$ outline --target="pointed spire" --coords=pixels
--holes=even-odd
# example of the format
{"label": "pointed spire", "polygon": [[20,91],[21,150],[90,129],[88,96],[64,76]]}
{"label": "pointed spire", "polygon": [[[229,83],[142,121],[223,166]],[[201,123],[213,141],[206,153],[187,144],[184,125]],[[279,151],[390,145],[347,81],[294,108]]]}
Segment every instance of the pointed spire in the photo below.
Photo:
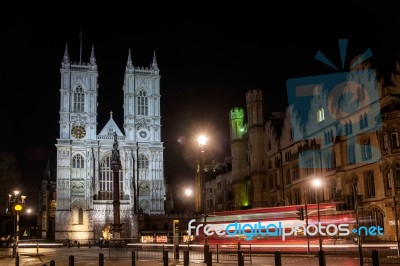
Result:
{"label": "pointed spire", "polygon": [[63,59],[63,63],[67,64],[70,63],[70,59],[68,51],[68,46],[66,42],[64,55]]}
{"label": "pointed spire", "polygon": [[90,59],[90,65],[96,65],[96,62],[94,49],[94,45],[92,45],[92,47]]}
{"label": "pointed spire", "polygon": [[110,111],[110,119],[113,119],[113,113],[114,112]]}
{"label": "pointed spire", "polygon": [[47,180],[49,180],[51,176],[51,173],[50,162],[48,158],[46,169],[45,172],[45,177],[43,177]]}
{"label": "pointed spire", "polygon": [[134,68],[132,61],[131,52],[131,51],[129,48],[128,57],[126,69],[126,72],[132,73],[132,71]]}
{"label": "pointed spire", "polygon": [[152,68],[156,70],[159,70],[156,58],[156,52],[154,51],[153,57]]}
{"label": "pointed spire", "polygon": [[70,69],[71,63],[70,58],[68,52],[68,46],[66,42],[65,49],[65,50],[62,62],[61,63],[62,69]]}

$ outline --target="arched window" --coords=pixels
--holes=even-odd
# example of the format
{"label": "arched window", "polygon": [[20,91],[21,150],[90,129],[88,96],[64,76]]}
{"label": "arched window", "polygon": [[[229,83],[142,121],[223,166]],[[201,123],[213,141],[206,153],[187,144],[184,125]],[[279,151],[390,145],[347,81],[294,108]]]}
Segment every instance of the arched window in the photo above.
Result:
{"label": "arched window", "polygon": [[351,143],[350,141],[346,142],[348,143],[347,152],[347,158],[348,164],[354,164],[356,162],[355,151],[354,143]]}
{"label": "arched window", "polygon": [[400,164],[396,164],[395,166],[394,173],[395,183],[395,187],[398,187],[396,188],[400,187]]}
{"label": "arched window", "polygon": [[382,135],[383,135],[382,139],[383,145],[383,150],[385,151],[389,149],[389,145],[388,134],[386,130],[384,130]]}
{"label": "arched window", "polygon": [[107,133],[109,136],[113,136],[114,132],[114,131],[113,127],[110,126],[107,131]]}
{"label": "arched window", "polygon": [[366,174],[366,178],[365,182],[366,186],[366,193],[368,197],[374,197],[375,195],[375,188],[374,175],[372,171],[371,171]]}
{"label": "arched window", "polygon": [[138,115],[148,115],[148,97],[145,91],[141,90],[143,91],[139,91],[138,95],[137,100]]}
{"label": "arched window", "polygon": [[368,139],[363,141],[362,150],[363,160],[366,160],[371,159],[371,154],[372,156],[371,152],[370,139]]}
{"label": "arched window", "polygon": [[81,86],[77,86],[75,89],[73,96],[73,111],[76,112],[84,112],[84,94],[83,89]]}
{"label": "arched window", "polygon": [[367,128],[368,126],[368,117],[366,113],[364,113],[363,120],[363,128]]}
{"label": "arched window", "polygon": [[322,107],[318,109],[317,112],[317,122],[320,123],[324,121],[324,110]]}
{"label": "arched window", "polygon": [[379,208],[375,206],[373,206],[366,210],[365,217],[365,221],[366,227],[368,227],[375,226],[375,227],[379,226],[384,229],[384,215],[383,211]]}
{"label": "arched window", "polygon": [[[113,200],[113,171],[111,168],[111,156],[107,156],[101,161],[100,166],[99,187],[98,200]],[[122,201],[124,192],[123,191],[124,187],[123,186],[123,181],[122,170],[120,170],[119,173],[120,194],[120,198]]]}
{"label": "arched window", "polygon": [[399,143],[398,129],[396,128],[394,128],[391,134],[391,140],[392,148],[398,148],[400,146]]}
{"label": "arched window", "polygon": [[79,208],[78,223],[79,224],[83,224],[83,209],[81,208]]}
{"label": "arched window", "polygon": [[84,168],[84,159],[81,154],[77,154],[73,157],[72,162],[72,168]]}
{"label": "arched window", "polygon": [[149,167],[149,162],[147,158],[144,154],[140,154],[139,157],[139,169],[142,170],[147,170]]}
{"label": "arched window", "polygon": [[384,174],[384,183],[385,189],[391,189],[392,187],[392,181],[390,173],[390,169],[386,169],[386,170]]}

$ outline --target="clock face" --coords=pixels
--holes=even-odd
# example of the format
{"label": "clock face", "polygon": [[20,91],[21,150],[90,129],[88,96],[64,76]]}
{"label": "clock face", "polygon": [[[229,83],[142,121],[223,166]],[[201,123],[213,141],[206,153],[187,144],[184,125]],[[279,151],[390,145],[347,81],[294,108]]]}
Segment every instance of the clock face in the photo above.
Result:
{"label": "clock face", "polygon": [[146,130],[142,130],[138,132],[138,134],[139,138],[144,139],[146,139],[148,136],[148,132]]}
{"label": "clock face", "polygon": [[72,136],[78,139],[79,139],[83,138],[86,134],[86,131],[84,127],[82,126],[74,126],[71,131]]}

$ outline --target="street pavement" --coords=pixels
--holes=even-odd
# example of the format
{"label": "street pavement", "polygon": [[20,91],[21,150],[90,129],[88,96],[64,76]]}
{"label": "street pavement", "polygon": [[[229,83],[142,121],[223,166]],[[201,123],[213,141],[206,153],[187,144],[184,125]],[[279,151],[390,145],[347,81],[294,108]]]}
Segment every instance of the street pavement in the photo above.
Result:
{"label": "street pavement", "polygon": [[[38,250],[35,248],[19,248],[19,265],[24,266],[50,266],[53,259],[55,266],[73,266],[70,264],[71,256],[73,256],[73,265],[79,266],[88,265],[99,265],[99,258],[104,257],[104,266],[110,266],[114,265],[121,266],[133,266],[131,258],[110,259],[107,249],[101,249],[97,247],[87,248],[89,247],[73,248],[59,247],[61,248],[41,248]],[[282,265],[292,265],[301,266],[305,265],[309,266],[318,265],[318,257],[313,255],[297,255],[283,254],[281,258]],[[326,266],[353,266],[360,265],[359,258],[354,256],[326,256]],[[260,266],[275,266],[275,258],[273,254],[256,254],[252,256],[251,262],[248,260],[243,261],[245,265]],[[17,265],[16,260],[12,255],[12,248],[4,248],[0,250],[0,266],[12,266]],[[162,259],[156,259],[140,260],[134,262],[135,265],[156,266],[164,265]],[[202,260],[190,259],[189,265],[203,266],[207,265]],[[170,257],[168,264],[170,266],[174,265],[183,266],[183,259],[177,261]],[[237,261],[217,262],[212,265],[238,265]],[[364,266],[372,265],[372,261],[365,261]]]}
{"label": "street pavement", "polygon": [[[52,265],[57,266],[83,266],[100,265],[107,266],[116,265],[121,266],[142,265],[149,266],[164,265],[162,258],[145,260],[141,259],[132,263],[132,258],[111,258],[108,248],[101,249],[98,247],[88,247],[74,248],[61,247],[57,248],[19,248],[18,252],[19,256],[19,264],[17,265],[16,260],[12,255],[12,248],[4,248],[0,249],[0,266],[41,266],[45,265],[48,266]],[[308,266],[319,265],[317,256],[310,255],[282,254],[281,261],[282,265]],[[360,265],[359,257],[348,255],[335,255],[337,256],[326,255],[326,266],[353,266]],[[248,256],[244,262],[245,265],[260,266],[275,266],[275,258],[273,254],[253,254],[250,261]],[[189,265],[194,266],[207,266],[203,261],[195,258],[190,258]],[[183,266],[183,258],[176,260],[169,258],[168,262],[168,266],[176,265],[177,266]],[[212,265],[238,265],[238,261],[221,261],[217,264],[214,260]],[[369,266],[373,263],[370,258],[365,258],[364,262],[364,266]],[[104,258],[103,264],[100,263],[100,257]],[[380,266],[387,265],[381,262]],[[54,264],[50,263],[54,260]]]}

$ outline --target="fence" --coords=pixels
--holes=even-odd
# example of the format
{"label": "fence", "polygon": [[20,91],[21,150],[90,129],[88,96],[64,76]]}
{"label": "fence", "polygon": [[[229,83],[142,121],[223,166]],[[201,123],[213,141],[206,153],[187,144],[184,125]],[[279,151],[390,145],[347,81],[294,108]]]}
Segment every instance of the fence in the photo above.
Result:
{"label": "fence", "polygon": [[[170,244],[147,244],[127,243],[119,242],[118,244],[110,242],[108,254],[110,260],[120,258],[130,258],[133,251],[134,252],[137,260],[142,259],[163,259],[163,252],[167,251],[170,258],[175,258],[181,261],[184,259],[184,252],[187,251],[189,256],[190,261],[205,261],[205,254],[204,245],[199,245],[193,244],[189,245],[185,244],[176,245]],[[251,245],[216,245],[212,244],[207,246],[209,253],[210,251],[212,256],[211,258],[213,262],[228,261],[238,261],[238,251],[242,251],[243,255],[243,260],[251,263]]]}

